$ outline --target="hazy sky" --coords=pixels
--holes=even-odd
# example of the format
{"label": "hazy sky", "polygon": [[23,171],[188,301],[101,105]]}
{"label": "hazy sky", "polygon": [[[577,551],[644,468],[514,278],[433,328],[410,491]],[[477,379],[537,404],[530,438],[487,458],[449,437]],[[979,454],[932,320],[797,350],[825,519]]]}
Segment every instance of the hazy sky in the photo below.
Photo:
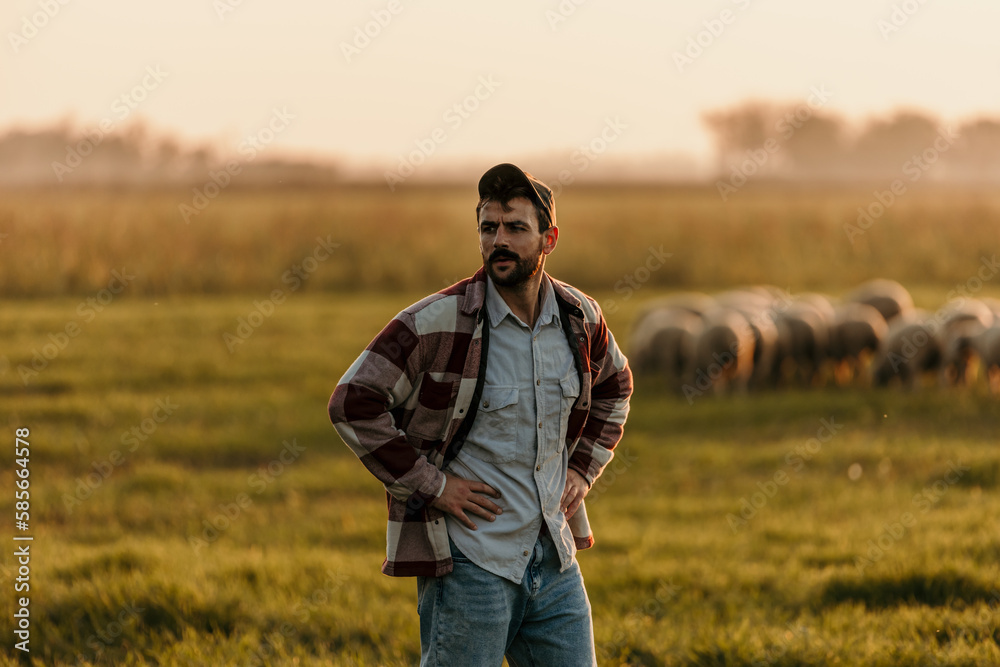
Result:
{"label": "hazy sky", "polygon": [[[839,0],[720,0],[693,2],[638,0],[508,0],[502,3],[414,0],[335,2],[224,0],[5,0],[0,26],[5,34],[0,67],[0,128],[46,124],[69,117],[82,127],[96,127],[103,118],[118,128],[140,115],[157,127],[233,151],[246,134],[278,127],[269,150],[333,154],[388,163],[422,145],[435,148],[429,160],[485,155],[501,157],[578,147],[605,133],[615,153],[686,152],[705,157],[712,147],[699,113],[753,97],[797,101],[821,85],[832,93],[826,107],[856,119],[906,106],[927,108],[947,120],[1000,111],[996,78],[1000,68],[1000,4],[992,0]],[[687,49],[690,39],[702,41],[701,53],[680,71],[674,55]],[[356,30],[369,24],[370,42],[356,41]],[[345,56],[344,44],[358,49]]]}

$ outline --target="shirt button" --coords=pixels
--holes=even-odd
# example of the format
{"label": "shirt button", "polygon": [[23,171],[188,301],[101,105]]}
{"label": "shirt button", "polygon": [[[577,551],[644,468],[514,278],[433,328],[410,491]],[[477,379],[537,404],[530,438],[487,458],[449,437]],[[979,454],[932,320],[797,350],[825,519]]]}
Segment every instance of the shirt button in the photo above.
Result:
{"label": "shirt button", "polygon": [[526,556],[530,555],[529,554],[529,553],[526,549],[524,552],[523,550],[523,555]]}
{"label": "shirt button", "polygon": [[540,386],[540,379],[539,379],[537,380],[536,381],[536,386]]}
{"label": "shirt button", "polygon": [[489,401],[484,401],[483,404],[484,409],[489,407]]}
{"label": "shirt button", "polygon": [[539,421],[538,426],[540,429],[544,427],[543,426],[542,422],[540,422]]}
{"label": "shirt button", "polygon": [[536,466],[536,471],[540,471],[541,470],[541,466],[539,465]]}

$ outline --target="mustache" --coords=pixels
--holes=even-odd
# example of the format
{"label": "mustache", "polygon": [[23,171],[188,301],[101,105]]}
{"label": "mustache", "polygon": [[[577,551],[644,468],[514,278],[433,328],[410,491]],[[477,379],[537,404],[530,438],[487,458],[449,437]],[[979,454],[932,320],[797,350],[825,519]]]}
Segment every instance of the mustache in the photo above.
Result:
{"label": "mustache", "polygon": [[500,259],[509,259],[515,261],[519,261],[520,258],[514,253],[508,250],[500,249],[496,249],[490,254],[489,259],[490,262]]}

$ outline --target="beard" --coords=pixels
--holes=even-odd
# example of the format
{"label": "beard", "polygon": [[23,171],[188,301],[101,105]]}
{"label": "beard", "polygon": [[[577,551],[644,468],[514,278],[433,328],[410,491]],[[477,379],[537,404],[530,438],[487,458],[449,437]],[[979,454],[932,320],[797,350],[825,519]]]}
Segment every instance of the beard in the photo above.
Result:
{"label": "beard", "polygon": [[[484,265],[489,276],[496,285],[508,288],[515,288],[521,286],[541,269],[544,255],[540,247],[536,255],[525,257],[521,257],[511,251],[504,249],[497,249],[492,252]],[[493,264],[494,260],[503,258],[512,260],[514,264],[505,274],[499,275]]]}

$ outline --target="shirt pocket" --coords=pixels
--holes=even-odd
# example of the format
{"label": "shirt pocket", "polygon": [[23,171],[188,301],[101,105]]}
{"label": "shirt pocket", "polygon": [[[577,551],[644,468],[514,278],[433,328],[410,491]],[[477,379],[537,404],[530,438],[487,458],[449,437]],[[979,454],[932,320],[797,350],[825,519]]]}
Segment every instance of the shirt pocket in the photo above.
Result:
{"label": "shirt pocket", "polygon": [[559,423],[560,427],[558,445],[560,452],[566,444],[568,421],[572,408],[579,396],[581,391],[579,376],[574,368],[570,374],[560,379],[561,399],[561,411]]}
{"label": "shirt pocket", "polygon": [[444,439],[451,422],[451,409],[455,403],[459,388],[459,382],[445,379],[435,380],[428,373],[423,379],[419,392],[418,402],[411,419],[406,429],[406,433],[414,435],[424,441],[434,441]]}
{"label": "shirt pocket", "polygon": [[489,463],[506,463],[515,460],[518,451],[517,434],[518,417],[517,413],[518,391],[517,386],[485,386],[483,390],[482,398],[478,406],[472,436],[462,449],[476,458]]}

